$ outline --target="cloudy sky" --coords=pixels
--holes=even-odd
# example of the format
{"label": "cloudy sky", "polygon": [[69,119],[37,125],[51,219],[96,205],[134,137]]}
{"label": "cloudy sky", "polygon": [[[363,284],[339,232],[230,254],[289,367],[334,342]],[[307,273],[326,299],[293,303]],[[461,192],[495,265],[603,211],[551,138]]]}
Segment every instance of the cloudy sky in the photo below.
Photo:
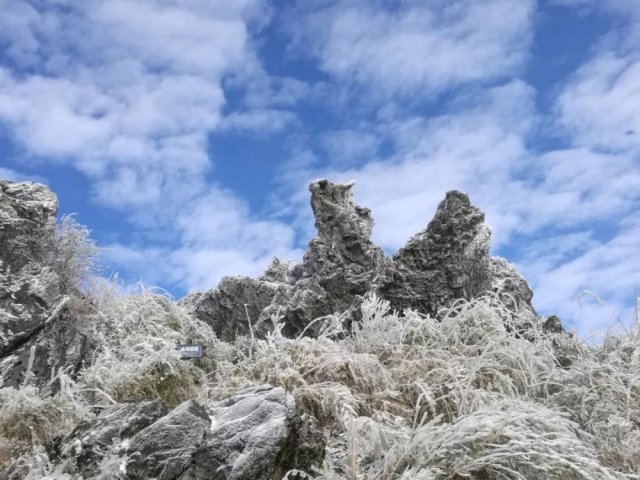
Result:
{"label": "cloudy sky", "polygon": [[[634,289],[640,287],[640,8],[638,0],[233,0],[0,0],[0,178],[44,180],[60,195],[61,213],[75,213],[105,249],[109,270],[119,272],[128,281],[160,286],[180,296],[190,289],[209,289],[224,275],[258,275],[274,255],[298,261],[314,231],[306,186],[311,179],[356,180],[355,201],[372,209],[376,224],[373,237],[390,255],[427,224],[447,189],[463,189],[485,213],[493,232],[493,252],[514,262],[535,290],[535,305],[542,314],[557,313],[583,336],[600,332],[617,321],[632,322]],[[601,297],[590,296],[577,300],[585,289]]]}

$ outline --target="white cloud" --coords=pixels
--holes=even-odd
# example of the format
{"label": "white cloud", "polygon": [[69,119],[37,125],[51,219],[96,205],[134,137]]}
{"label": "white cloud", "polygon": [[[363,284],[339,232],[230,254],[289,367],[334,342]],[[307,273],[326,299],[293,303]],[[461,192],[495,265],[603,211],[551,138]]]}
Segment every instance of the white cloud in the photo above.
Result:
{"label": "white cloud", "polygon": [[621,55],[612,51],[605,51],[596,56],[587,64],[579,69],[563,90],[558,99],[559,121],[576,144],[590,146],[609,151],[622,151],[630,149],[640,149],[640,55],[636,54]]}
{"label": "white cloud", "polygon": [[18,172],[14,170],[2,167],[0,167],[0,180],[6,180],[15,182],[20,181],[27,178],[25,176]]}
{"label": "white cloud", "polygon": [[326,156],[326,161],[331,164],[344,166],[352,164],[358,161],[367,161],[375,157],[381,144],[380,138],[366,129],[343,129],[341,130],[328,130],[320,135],[319,143]]}
{"label": "white cloud", "polygon": [[446,89],[470,82],[495,80],[518,71],[526,58],[526,47],[530,41],[534,2],[530,0],[491,0],[480,2],[472,0],[439,0],[430,2],[410,1],[391,5],[381,1],[339,1],[301,2],[291,16],[288,27],[295,47],[307,54],[310,50],[318,59],[320,68],[347,83],[353,81],[368,86],[383,98],[390,93],[431,97]]}
{"label": "white cloud", "polygon": [[33,182],[46,183],[47,179],[40,175],[26,174],[15,170],[10,168],[0,167],[0,180],[16,182],[29,181]]}
{"label": "white cloud", "polygon": [[628,19],[630,14],[631,16],[640,15],[640,4],[635,0],[549,0],[550,5],[569,7],[573,8],[577,8],[581,11],[590,11],[597,10],[604,13],[621,15]]}
{"label": "white cloud", "polygon": [[[0,67],[0,120],[19,144],[38,161],[70,164],[87,176],[99,203],[122,210],[137,228],[147,232],[139,244],[113,244],[106,254],[115,267],[153,282],[211,289],[224,274],[259,274],[273,255],[299,255],[293,248],[293,231],[282,223],[253,218],[246,205],[231,192],[221,190],[207,178],[212,163],[208,153],[209,134],[223,130],[257,130],[272,132],[294,123],[294,114],[279,109],[293,106],[306,92],[306,84],[292,79],[269,77],[260,65],[250,35],[270,18],[270,9],[263,0],[147,0],[27,1],[0,0],[0,48],[11,60]],[[227,109],[225,82],[237,90],[248,90],[237,111]],[[17,176],[3,169],[0,174]]]}
{"label": "white cloud", "polygon": [[144,272],[145,282],[159,285],[174,284],[185,288],[205,290],[214,287],[222,277],[240,275],[256,276],[263,272],[274,256],[285,259],[300,260],[302,252],[294,248],[294,232],[292,228],[279,222],[260,220],[253,217],[246,204],[229,192],[214,187],[210,193],[184,208],[174,227],[179,236],[180,248],[157,247],[114,244],[107,248],[106,257],[114,270],[123,269],[129,272]]}
{"label": "white cloud", "polygon": [[222,130],[244,131],[261,136],[281,131],[296,122],[296,115],[288,111],[272,109],[263,109],[261,110],[252,110],[244,112],[233,112],[225,117],[221,125]]}
{"label": "white cloud", "polygon": [[18,3],[10,18],[3,17],[13,28],[0,30],[0,41],[16,62],[29,61],[28,70],[0,68],[0,120],[10,127],[14,136],[32,155],[73,165],[91,178],[98,199],[107,205],[151,209],[167,200],[170,205],[186,200],[204,189],[203,178],[210,165],[207,153],[207,135],[220,126],[225,99],[222,84],[225,76],[256,61],[249,40],[248,23],[266,11],[259,0],[227,2],[193,0],[180,2],[158,0],[143,2],[128,0],[69,2],[65,0],[52,5],[48,2]]}
{"label": "white cloud", "polygon": [[[616,315],[628,327],[633,319],[629,305],[634,296],[634,288],[640,287],[640,257],[637,253],[637,247],[640,243],[640,222],[636,220],[624,222],[619,231],[611,239],[604,241],[595,240],[588,232],[551,237],[531,243],[527,249],[526,255],[521,261],[521,268],[527,274],[535,293],[534,302],[539,309],[550,313],[556,311],[573,324],[574,328],[583,335],[592,334],[601,334],[616,321]],[[596,307],[592,301],[579,303],[580,295],[585,291],[589,291],[599,296],[605,308]],[[595,300],[590,295],[586,300]]]}
{"label": "white cloud", "polygon": [[0,46],[6,47],[6,53],[8,57],[17,62],[28,65],[33,63],[37,60],[34,53],[37,51],[39,43],[33,30],[33,26],[38,23],[40,15],[34,7],[28,2],[21,0],[0,0],[0,32]]}

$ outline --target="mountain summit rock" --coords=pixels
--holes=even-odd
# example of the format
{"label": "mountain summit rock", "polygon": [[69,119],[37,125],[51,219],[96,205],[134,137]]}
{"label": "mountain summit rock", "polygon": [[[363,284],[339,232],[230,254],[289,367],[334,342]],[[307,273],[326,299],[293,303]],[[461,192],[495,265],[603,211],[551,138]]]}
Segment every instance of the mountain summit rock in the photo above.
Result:
{"label": "mountain summit rock", "polygon": [[410,308],[424,314],[434,315],[460,298],[469,299],[488,293],[498,295],[508,308],[517,309],[526,323],[540,321],[531,303],[532,291],[515,268],[504,259],[489,255],[491,231],[484,221],[484,214],[471,203],[467,195],[458,191],[450,191],[439,205],[435,216],[425,229],[415,235],[391,259],[370,239],[374,222],[370,210],[353,203],[352,184],[333,183],[322,179],[311,183],[309,187],[317,234],[309,243],[301,265],[291,265],[276,259],[263,275],[257,279],[245,277],[225,277],[216,289],[201,293],[192,293],[179,302],[198,318],[208,323],[223,340],[230,340],[239,334],[250,335],[249,321],[254,334],[263,335],[273,327],[272,317],[284,323],[283,333],[292,337],[306,330],[311,336],[320,325],[311,325],[314,319],[332,314],[343,315],[347,321],[357,320],[361,302],[367,292],[374,292],[391,303],[392,307],[399,310]]}

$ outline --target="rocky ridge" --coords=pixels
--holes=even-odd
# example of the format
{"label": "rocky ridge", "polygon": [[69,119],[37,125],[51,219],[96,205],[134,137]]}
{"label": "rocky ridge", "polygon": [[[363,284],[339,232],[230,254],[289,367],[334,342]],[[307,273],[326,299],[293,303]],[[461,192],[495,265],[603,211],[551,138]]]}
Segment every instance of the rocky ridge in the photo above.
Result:
{"label": "rocky ridge", "polygon": [[[467,195],[458,191],[450,191],[439,205],[434,218],[423,231],[416,234],[391,259],[371,240],[373,221],[370,210],[355,204],[352,199],[352,184],[340,184],[318,179],[309,186],[317,234],[309,243],[302,264],[294,265],[275,260],[259,279],[244,277],[225,277],[215,289],[202,293],[191,293],[179,303],[198,318],[208,323],[223,340],[233,339],[238,334],[249,335],[249,320],[256,335],[263,335],[273,327],[272,317],[286,324],[282,333],[291,336],[299,335],[317,318],[334,314],[343,315],[347,323],[358,318],[359,306],[365,294],[374,292],[391,303],[396,310],[411,309],[433,316],[459,298],[470,299],[486,293],[495,293],[510,308],[519,310],[523,329],[539,319],[531,303],[532,293],[526,282],[511,264],[501,257],[492,257],[489,252],[491,234],[481,211],[471,204]],[[313,336],[316,324],[306,331]]]}

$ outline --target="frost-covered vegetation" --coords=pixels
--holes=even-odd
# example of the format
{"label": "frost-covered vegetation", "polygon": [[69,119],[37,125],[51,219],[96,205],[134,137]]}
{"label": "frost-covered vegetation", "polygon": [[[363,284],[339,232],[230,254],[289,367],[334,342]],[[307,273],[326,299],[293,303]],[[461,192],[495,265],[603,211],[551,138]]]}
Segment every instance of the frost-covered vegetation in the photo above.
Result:
{"label": "frost-covered vegetation", "polygon": [[[549,334],[534,326],[522,332],[515,327],[524,322],[496,296],[486,295],[469,302],[462,300],[432,318],[412,311],[392,312],[388,303],[370,294],[361,305],[362,320],[349,326],[339,315],[316,319],[313,330],[320,335],[286,338],[281,334],[283,323],[274,315],[272,332],[263,339],[244,336],[229,344],[218,340],[208,325],[187,315],[169,296],[145,289],[122,294],[114,283],[96,282],[72,307],[85,309],[82,317],[96,345],[89,363],[73,378],[62,370],[47,385],[38,387],[28,374],[20,388],[0,388],[0,465],[15,463],[22,478],[72,479],[60,465],[51,465],[47,452],[80,422],[89,421],[104,408],[116,403],[160,398],[170,407],[189,399],[212,400],[225,398],[247,386],[266,383],[283,387],[294,395],[299,408],[315,417],[326,434],[327,444],[324,463],[311,471],[290,473],[289,478],[355,479],[627,479],[640,478],[640,331],[637,324],[624,335],[607,337],[600,346],[586,345],[567,334]],[[81,259],[56,253],[53,257],[76,289],[83,283],[94,255],[86,234],[73,225],[63,225],[61,238],[75,244],[61,249],[81,252]],[[206,346],[205,359],[181,361],[174,345],[188,339]],[[102,463],[106,472],[117,472],[117,445],[105,446]]]}
{"label": "frost-covered vegetation", "polygon": [[[54,395],[25,384],[21,389],[1,389],[0,444],[13,455],[26,454],[22,461],[43,464],[41,446],[47,446],[55,436],[69,431],[74,424],[113,402],[161,398],[171,406],[187,399],[220,399],[248,385],[263,383],[285,386],[295,397],[299,406],[319,419],[329,440],[324,464],[308,475],[318,479],[435,479],[439,478],[516,479],[546,478],[569,479],[640,478],[640,337],[636,328],[624,336],[607,338],[601,346],[587,346],[567,335],[551,337],[533,328],[524,335],[514,328],[516,315],[491,296],[458,303],[434,319],[409,311],[401,315],[390,310],[388,304],[372,295],[362,305],[362,321],[346,331],[339,316],[319,319],[324,327],[319,338],[284,338],[279,332],[278,318],[274,318],[274,330],[265,340],[240,337],[232,344],[219,342],[205,324],[190,318],[165,296],[146,291],[122,296],[105,287],[96,296],[95,330],[104,341],[78,379],[61,378],[63,387]],[[191,363],[179,360],[174,345],[188,337],[207,346],[207,359]]]}

